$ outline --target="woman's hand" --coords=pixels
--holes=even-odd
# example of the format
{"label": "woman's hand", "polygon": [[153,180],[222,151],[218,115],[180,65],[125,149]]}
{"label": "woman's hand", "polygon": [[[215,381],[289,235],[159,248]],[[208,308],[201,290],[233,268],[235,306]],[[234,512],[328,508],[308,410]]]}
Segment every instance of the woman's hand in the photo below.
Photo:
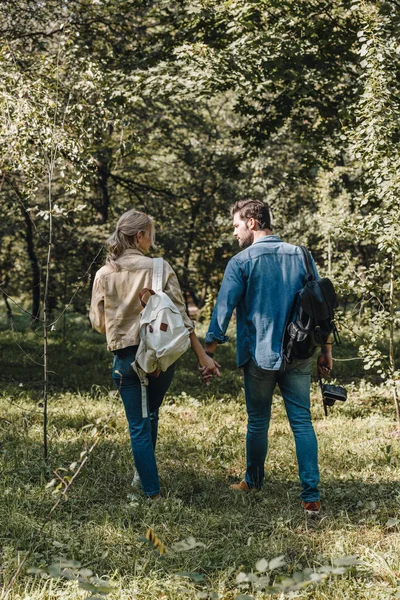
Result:
{"label": "woman's hand", "polygon": [[219,370],[220,364],[211,357],[210,357],[204,353],[204,357],[200,358],[198,367],[202,378],[204,382],[208,385],[213,376],[222,376]]}
{"label": "woman's hand", "polygon": [[200,372],[204,382],[208,384],[211,379],[213,375],[220,376],[219,368],[220,366],[212,357],[208,355],[200,343],[194,331],[190,333],[190,340],[192,349],[196,356],[198,360],[198,364]]}

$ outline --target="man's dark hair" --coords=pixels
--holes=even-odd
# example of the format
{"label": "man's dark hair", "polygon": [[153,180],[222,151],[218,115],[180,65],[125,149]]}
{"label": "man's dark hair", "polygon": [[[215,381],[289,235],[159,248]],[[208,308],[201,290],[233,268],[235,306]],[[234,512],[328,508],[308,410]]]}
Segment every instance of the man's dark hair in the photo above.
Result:
{"label": "man's dark hair", "polygon": [[267,204],[258,200],[246,199],[236,201],[234,205],[231,208],[231,216],[233,216],[238,212],[240,217],[243,221],[252,218],[259,224],[260,229],[267,229],[271,230],[271,220],[269,208]]}

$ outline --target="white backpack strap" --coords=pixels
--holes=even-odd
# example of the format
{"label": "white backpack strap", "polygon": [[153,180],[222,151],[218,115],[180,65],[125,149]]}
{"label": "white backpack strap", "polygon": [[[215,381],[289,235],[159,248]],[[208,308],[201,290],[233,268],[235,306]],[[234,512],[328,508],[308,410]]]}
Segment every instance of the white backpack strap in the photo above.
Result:
{"label": "white backpack strap", "polygon": [[162,291],[163,277],[163,258],[153,258],[153,270],[152,287],[153,291],[157,292]]}
{"label": "white backpack strap", "polygon": [[135,361],[131,365],[134,371],[135,371],[139,378],[141,386],[141,398],[142,414],[142,418],[146,418],[149,416],[148,413],[147,402],[148,398],[147,397],[147,393],[148,379],[145,372],[141,369]]}

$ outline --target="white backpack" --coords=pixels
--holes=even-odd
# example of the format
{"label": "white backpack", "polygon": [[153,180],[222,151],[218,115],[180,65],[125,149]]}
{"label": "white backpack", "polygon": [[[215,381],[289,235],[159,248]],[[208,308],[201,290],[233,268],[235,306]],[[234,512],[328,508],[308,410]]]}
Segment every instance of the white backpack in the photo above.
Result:
{"label": "white backpack", "polygon": [[[148,383],[146,375],[153,374],[157,376],[157,372],[164,371],[186,352],[190,346],[189,332],[184,323],[180,312],[166,293],[162,291],[163,271],[163,258],[155,258],[153,262],[153,270],[152,289],[146,288],[138,295],[144,307],[140,321],[140,341],[135,360],[132,364],[132,368],[138,374],[142,387],[142,409],[143,417],[147,417],[147,404],[146,387]],[[145,305],[143,301],[143,296],[147,293],[152,294]]]}

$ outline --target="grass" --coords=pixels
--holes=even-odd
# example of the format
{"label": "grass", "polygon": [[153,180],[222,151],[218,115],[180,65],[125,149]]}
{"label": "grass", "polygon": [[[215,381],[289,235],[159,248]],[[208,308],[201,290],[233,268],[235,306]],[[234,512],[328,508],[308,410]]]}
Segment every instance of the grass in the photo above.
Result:
{"label": "grass", "polygon": [[[400,453],[389,393],[372,380],[364,381],[344,363],[339,378],[349,387],[349,402],[333,408],[328,419],[324,418],[317,387],[313,385],[313,417],[319,441],[323,511],[320,519],[306,519],[300,507],[294,445],[279,395],[275,397],[264,491],[247,495],[231,493],[229,483],[239,480],[244,472],[246,419],[240,371],[234,370],[234,344],[219,349],[218,357],[224,368],[224,377],[207,388],[201,384],[191,355],[184,356],[161,412],[159,443],[157,453],[164,500],[150,505],[130,486],[133,468],[126,424],[121,405],[110,381],[110,355],[104,350],[104,339],[88,330],[84,322],[76,321],[72,336],[65,342],[55,335],[50,344],[51,391],[49,427],[51,469],[63,477],[72,475],[79,466],[81,452],[89,448],[107,422],[106,430],[63,501],[49,520],[48,513],[59,494],[45,485],[54,476],[43,466],[40,391],[41,371],[16,344],[40,362],[40,344],[33,334],[3,332],[0,343],[2,396],[0,417],[2,488],[0,507],[3,599],[12,600],[101,597],[101,593],[77,588],[77,581],[26,572],[33,567],[46,571],[57,556],[76,561],[114,586],[107,598],[159,600],[205,598],[232,600],[243,594],[259,599],[284,597],[278,593],[254,589],[254,584],[237,584],[237,574],[254,572],[257,561],[285,555],[285,563],[270,574],[275,582],[299,573],[298,579],[343,556],[357,556],[358,564],[339,576],[329,575],[325,580],[290,594],[295,597],[317,600],[367,599],[376,600],[400,597],[400,491],[399,487]],[[163,557],[143,539],[149,526],[169,549]],[[186,551],[173,550],[174,544],[191,537],[202,544]],[[32,551],[15,584],[8,590],[11,578],[28,550]]]}

